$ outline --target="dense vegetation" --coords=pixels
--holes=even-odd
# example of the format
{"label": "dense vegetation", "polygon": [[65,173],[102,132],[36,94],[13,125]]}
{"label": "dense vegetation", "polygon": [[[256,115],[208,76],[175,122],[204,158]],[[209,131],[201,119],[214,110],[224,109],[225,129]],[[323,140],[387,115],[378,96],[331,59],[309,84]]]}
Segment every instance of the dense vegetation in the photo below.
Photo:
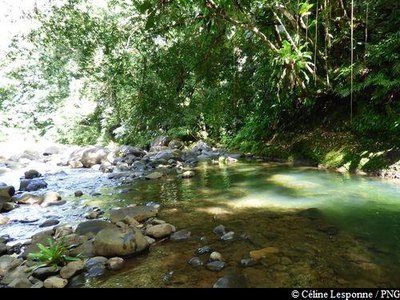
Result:
{"label": "dense vegetation", "polygon": [[[37,11],[31,16],[41,25],[26,37],[16,37],[3,66],[17,65],[8,71],[13,81],[0,87],[0,105],[8,114],[7,125],[40,128],[43,134],[51,133],[63,142],[84,144],[114,141],[122,143],[145,144],[154,136],[165,133],[184,139],[209,139],[237,149],[287,157],[293,152],[334,165],[340,165],[353,159],[356,152],[358,163],[362,160],[365,150],[375,151],[395,148],[400,145],[400,2],[384,0],[206,0],[198,1],[176,0],[108,0],[105,6],[94,5],[95,1],[69,0],[64,5],[53,6],[50,12]],[[316,146],[307,140],[309,130],[313,140],[321,140]],[[330,152],[340,151],[339,158]],[[347,149],[343,155],[343,147],[350,144]]]}

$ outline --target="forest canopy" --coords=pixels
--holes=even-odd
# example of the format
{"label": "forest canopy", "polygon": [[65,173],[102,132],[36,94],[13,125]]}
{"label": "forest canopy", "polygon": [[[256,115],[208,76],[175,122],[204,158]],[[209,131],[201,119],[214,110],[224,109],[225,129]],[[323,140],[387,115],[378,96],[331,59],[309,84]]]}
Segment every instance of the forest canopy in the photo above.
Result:
{"label": "forest canopy", "polygon": [[96,1],[68,0],[52,6],[49,12],[36,8],[32,14],[25,16],[38,22],[39,26],[26,35],[14,36],[10,49],[0,67],[5,68],[9,80],[0,84],[0,105],[7,117],[2,125],[39,129],[41,133],[65,143],[91,144],[113,142],[143,145],[156,136],[166,134],[183,139],[208,139],[245,150],[252,151],[273,137],[276,133],[315,126],[349,131],[357,135],[386,139],[399,144],[400,47],[400,1],[366,0],[206,0],[198,1],[176,0],[107,0],[104,5],[95,5]]}

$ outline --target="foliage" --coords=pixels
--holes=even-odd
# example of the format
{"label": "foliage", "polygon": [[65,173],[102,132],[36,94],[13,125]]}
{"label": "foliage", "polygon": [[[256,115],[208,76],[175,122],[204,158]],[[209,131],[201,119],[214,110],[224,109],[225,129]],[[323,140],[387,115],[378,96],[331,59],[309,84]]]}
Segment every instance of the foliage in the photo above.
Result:
{"label": "foliage", "polygon": [[48,247],[44,246],[43,244],[39,243],[37,245],[40,251],[35,253],[29,253],[29,258],[35,261],[39,261],[46,265],[64,266],[67,262],[79,260],[79,258],[75,257],[71,257],[66,255],[67,250],[62,241],[60,242],[54,242],[50,237],[48,240]]}
{"label": "foliage", "polygon": [[[37,10],[30,16],[40,25],[26,36],[15,38],[5,65],[16,65],[8,74],[13,84],[0,86],[0,104],[8,114],[6,126],[38,128],[42,134],[57,138],[64,143],[89,144],[115,142],[145,145],[156,136],[165,133],[188,140],[200,138],[221,141],[226,145],[248,151],[255,151],[262,147],[270,147],[274,136],[290,129],[305,130],[317,118],[321,126],[333,115],[324,108],[332,105],[343,117],[337,119],[336,127],[346,128],[366,140],[387,138],[398,146],[398,126],[400,79],[400,63],[399,4],[387,0],[367,1],[355,0],[354,37],[354,67],[350,65],[350,2],[335,0],[318,1],[314,0],[245,0],[239,1],[217,0],[194,1],[178,0],[170,1],[148,0],[108,0],[104,6],[85,0],[66,0],[64,4],[54,5],[48,12]],[[350,72],[351,66],[355,72],[353,96],[355,116],[352,124],[348,124],[349,118]]]}

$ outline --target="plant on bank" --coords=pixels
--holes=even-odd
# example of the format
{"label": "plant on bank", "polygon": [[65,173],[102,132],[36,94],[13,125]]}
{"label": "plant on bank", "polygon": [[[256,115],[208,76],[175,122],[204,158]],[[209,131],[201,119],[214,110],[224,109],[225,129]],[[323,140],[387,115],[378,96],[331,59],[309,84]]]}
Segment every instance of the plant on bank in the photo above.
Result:
{"label": "plant on bank", "polygon": [[35,261],[41,262],[43,263],[36,267],[49,266],[61,266],[65,265],[69,262],[79,260],[79,255],[76,257],[67,256],[66,254],[68,249],[64,245],[63,241],[58,241],[56,242],[49,238],[47,247],[40,243],[36,244],[40,250],[39,252],[29,253],[28,258],[29,258]]}

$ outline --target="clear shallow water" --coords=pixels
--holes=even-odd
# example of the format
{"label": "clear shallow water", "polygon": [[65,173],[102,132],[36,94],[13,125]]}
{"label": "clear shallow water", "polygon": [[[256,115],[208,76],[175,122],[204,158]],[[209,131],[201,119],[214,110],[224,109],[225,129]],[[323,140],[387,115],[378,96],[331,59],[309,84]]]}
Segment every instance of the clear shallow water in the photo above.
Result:
{"label": "clear shallow water", "polygon": [[[148,254],[129,260],[123,271],[87,284],[91,286],[114,287],[211,287],[217,278],[230,273],[245,275],[249,287],[284,287],[301,286],[324,287],[368,287],[399,286],[400,279],[400,184],[387,181],[340,174],[308,168],[291,167],[282,165],[254,163],[240,163],[230,165],[200,165],[196,170],[196,177],[191,179],[177,179],[174,174],[157,181],[140,180],[130,185],[117,188],[126,193],[115,193],[111,196],[97,198],[87,202],[107,208],[151,201],[160,203],[162,207],[159,217],[173,224],[179,229],[186,228],[192,231],[192,238],[185,242],[162,242],[151,248]],[[195,269],[186,263],[194,254],[194,250],[203,245],[210,245],[223,254],[228,266],[220,272],[212,272],[203,268]],[[244,268],[239,266],[240,259],[249,255],[250,251],[270,246],[280,248],[280,254],[265,258],[258,266]],[[235,240],[230,242],[221,241],[212,233],[212,229],[221,223],[235,232]],[[167,283],[163,279],[164,275],[171,271],[175,273]],[[317,216],[308,213],[303,211],[312,208],[317,208]]]}

